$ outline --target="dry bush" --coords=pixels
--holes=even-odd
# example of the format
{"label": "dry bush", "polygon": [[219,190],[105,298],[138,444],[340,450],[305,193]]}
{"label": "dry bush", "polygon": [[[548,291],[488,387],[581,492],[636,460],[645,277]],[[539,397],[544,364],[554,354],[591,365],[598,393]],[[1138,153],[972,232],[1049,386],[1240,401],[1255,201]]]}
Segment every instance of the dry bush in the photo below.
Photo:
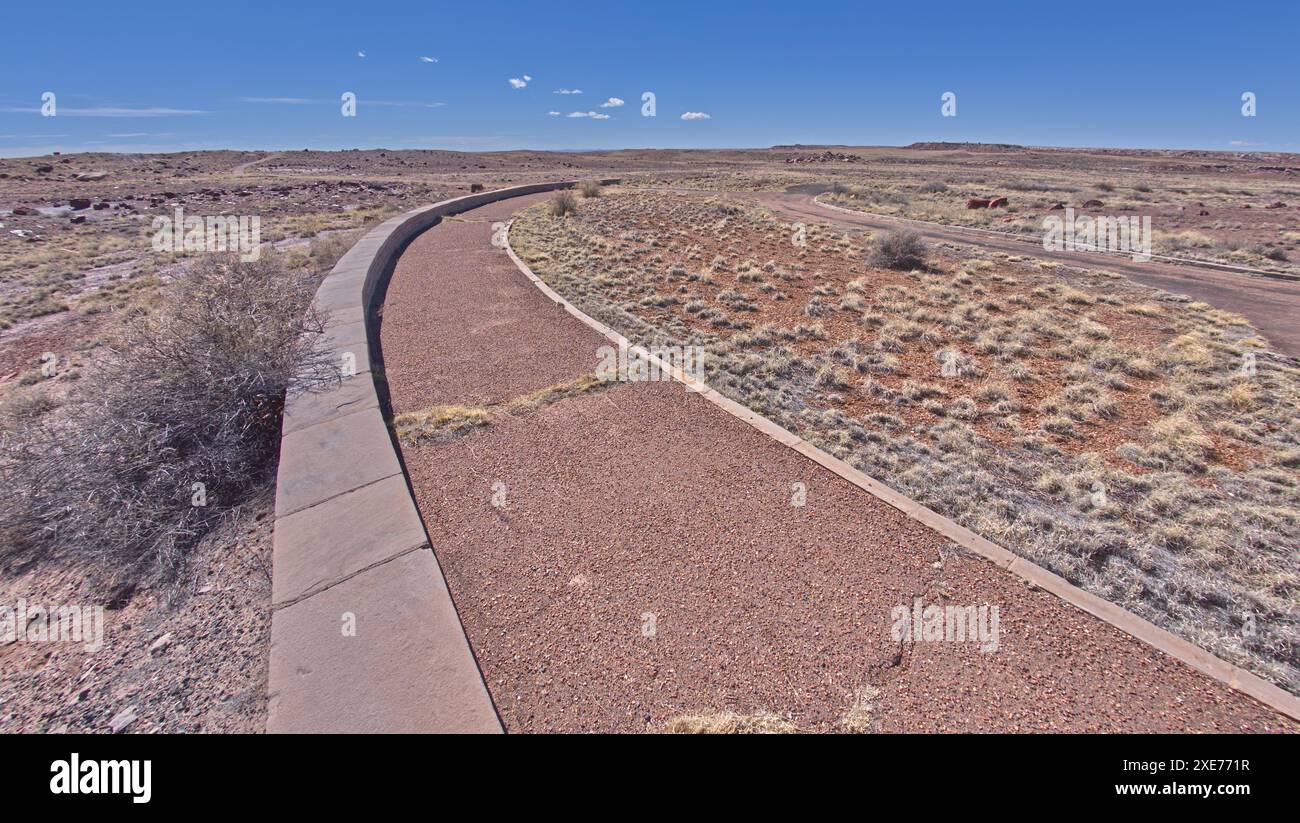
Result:
{"label": "dry bush", "polygon": [[567,217],[568,215],[577,213],[578,209],[576,198],[571,190],[564,189],[555,192],[548,204],[548,211],[551,216],[556,217]]}
{"label": "dry bush", "polygon": [[[6,505],[0,513],[0,537],[7,561],[26,562],[65,553],[93,558],[100,565],[102,582],[118,587],[174,578],[192,547],[223,518],[268,485],[276,462],[281,418],[286,392],[318,389],[339,379],[331,358],[314,346],[324,320],[311,307],[315,283],[310,276],[286,270],[279,255],[267,254],[251,264],[226,256],[204,258],[171,285],[154,311],[128,319],[107,344],[106,351],[59,414],[46,416],[6,435],[0,443],[0,485],[5,489]],[[197,483],[202,483],[205,501],[195,497]]]}
{"label": "dry bush", "polygon": [[910,270],[924,267],[927,250],[919,234],[910,230],[899,230],[884,234],[876,239],[868,261],[872,266],[901,270]]}
{"label": "dry bush", "polygon": [[603,189],[601,183],[597,180],[588,180],[580,183],[579,190],[584,198],[596,198],[602,195]]}

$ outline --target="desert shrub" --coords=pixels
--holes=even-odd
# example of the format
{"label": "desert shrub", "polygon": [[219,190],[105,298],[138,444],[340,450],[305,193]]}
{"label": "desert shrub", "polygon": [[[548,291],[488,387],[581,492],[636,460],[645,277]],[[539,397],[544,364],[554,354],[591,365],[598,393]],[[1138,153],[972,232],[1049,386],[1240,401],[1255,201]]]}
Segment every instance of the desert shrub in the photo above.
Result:
{"label": "desert shrub", "polygon": [[918,190],[923,193],[940,193],[948,191],[948,186],[942,182],[932,181],[921,185]]}
{"label": "desert shrub", "polygon": [[201,259],[166,290],[153,311],[126,319],[108,341],[104,352],[59,414],[46,415],[0,439],[0,483],[7,503],[0,511],[0,539],[6,561],[25,562],[65,553],[93,557],[102,573],[100,582],[117,587],[175,578],[189,550],[224,518],[268,486],[276,461],[281,418],[286,392],[314,390],[338,381],[337,368],[316,343],[324,318],[311,308],[315,280],[308,274],[288,271],[279,255],[265,253],[256,263],[215,256]]}
{"label": "desert shrub", "polygon": [[565,189],[556,191],[548,204],[548,211],[551,216],[558,217],[564,217],[577,212],[577,202],[572,190]]}
{"label": "desert shrub", "polygon": [[887,233],[876,239],[868,261],[872,265],[885,268],[907,270],[924,267],[927,250],[919,234],[911,230],[900,230]]}
{"label": "desert shrub", "polygon": [[587,180],[580,183],[579,189],[584,198],[595,198],[600,196],[603,191],[601,184],[598,180]]}

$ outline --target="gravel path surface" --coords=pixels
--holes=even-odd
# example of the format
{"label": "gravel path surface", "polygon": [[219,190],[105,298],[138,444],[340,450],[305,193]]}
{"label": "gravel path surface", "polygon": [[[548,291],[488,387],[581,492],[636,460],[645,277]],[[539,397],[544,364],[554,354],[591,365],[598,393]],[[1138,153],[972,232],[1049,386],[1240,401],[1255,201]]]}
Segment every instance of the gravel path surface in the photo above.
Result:
{"label": "gravel path surface", "polygon": [[[403,449],[419,507],[498,711],[509,731],[660,731],[674,716],[722,711],[777,713],[801,730],[966,731],[1234,731],[1297,730],[1290,721],[980,559],[673,383],[636,383],[570,398],[446,442]],[[397,265],[384,310],[381,341],[395,414],[437,405],[495,403],[594,371],[602,339],[547,301],[490,242],[492,223],[539,199],[530,196],[487,206],[431,229],[412,243]],[[894,607],[922,605],[997,606],[1000,632],[996,650],[983,651],[979,642],[900,642],[891,635]],[[806,503],[794,506],[795,484],[804,484]]]}

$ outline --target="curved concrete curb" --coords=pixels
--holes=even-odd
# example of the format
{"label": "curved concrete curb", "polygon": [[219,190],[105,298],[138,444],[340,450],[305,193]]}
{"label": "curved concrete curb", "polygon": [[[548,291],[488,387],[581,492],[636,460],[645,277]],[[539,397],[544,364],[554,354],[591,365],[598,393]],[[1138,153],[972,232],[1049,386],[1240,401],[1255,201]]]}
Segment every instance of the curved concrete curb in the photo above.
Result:
{"label": "curved concrete curb", "polygon": [[980,536],[887,486],[739,403],[724,396],[581,311],[547,285],[519,258],[509,243],[510,220],[505,232],[505,248],[512,261],[535,286],[570,314],[612,342],[635,351],[641,357],[656,362],[662,370],[727,413],[742,420],[783,445],[794,450],[968,550],[1019,576],[1024,581],[1054,594],[1061,599],[1208,676],[1290,718],[1300,720],[1300,698],[1239,667],[1233,665],[1110,602],[1069,583],[1065,579]]}
{"label": "curved concrete curb", "polygon": [[576,185],[570,181],[519,186],[452,199],[395,216],[369,232],[342,257],[319,287],[314,305],[330,313],[323,343],[349,374],[333,391],[291,396],[286,403],[277,483],[273,545],[272,616],[267,732],[501,732],[502,728],[456,612],[384,418],[377,313],[397,258],[412,239],[448,216],[499,200]]}

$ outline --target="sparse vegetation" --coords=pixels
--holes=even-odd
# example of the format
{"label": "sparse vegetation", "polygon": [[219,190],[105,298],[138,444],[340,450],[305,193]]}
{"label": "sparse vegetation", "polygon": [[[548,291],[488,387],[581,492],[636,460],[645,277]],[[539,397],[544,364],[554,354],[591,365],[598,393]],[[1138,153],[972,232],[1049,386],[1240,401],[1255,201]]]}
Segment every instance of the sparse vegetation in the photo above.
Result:
{"label": "sparse vegetation", "polygon": [[870,261],[872,265],[893,269],[906,270],[921,268],[925,265],[926,247],[918,233],[910,230],[900,230],[887,233],[877,238],[871,252]]}
{"label": "sparse vegetation", "polygon": [[548,210],[552,217],[566,217],[578,211],[577,201],[571,190],[563,189],[555,192],[548,204]]}
{"label": "sparse vegetation", "polygon": [[119,586],[172,578],[184,564],[186,552],[222,519],[267,486],[276,457],[280,418],[287,390],[308,391],[337,379],[333,364],[312,348],[311,332],[320,332],[322,320],[310,307],[315,279],[287,270],[275,254],[264,254],[259,262],[245,263],[226,257],[207,257],[172,285],[152,311],[128,320],[73,396],[56,414],[26,420],[0,442],[0,477],[8,500],[0,516],[7,561],[46,558],[62,552],[88,556],[100,565],[107,583]]}
{"label": "sparse vegetation", "polygon": [[743,715],[731,712],[682,716],[674,718],[667,724],[667,732],[671,734],[791,734],[796,732],[794,724],[778,716],[770,714]]}

